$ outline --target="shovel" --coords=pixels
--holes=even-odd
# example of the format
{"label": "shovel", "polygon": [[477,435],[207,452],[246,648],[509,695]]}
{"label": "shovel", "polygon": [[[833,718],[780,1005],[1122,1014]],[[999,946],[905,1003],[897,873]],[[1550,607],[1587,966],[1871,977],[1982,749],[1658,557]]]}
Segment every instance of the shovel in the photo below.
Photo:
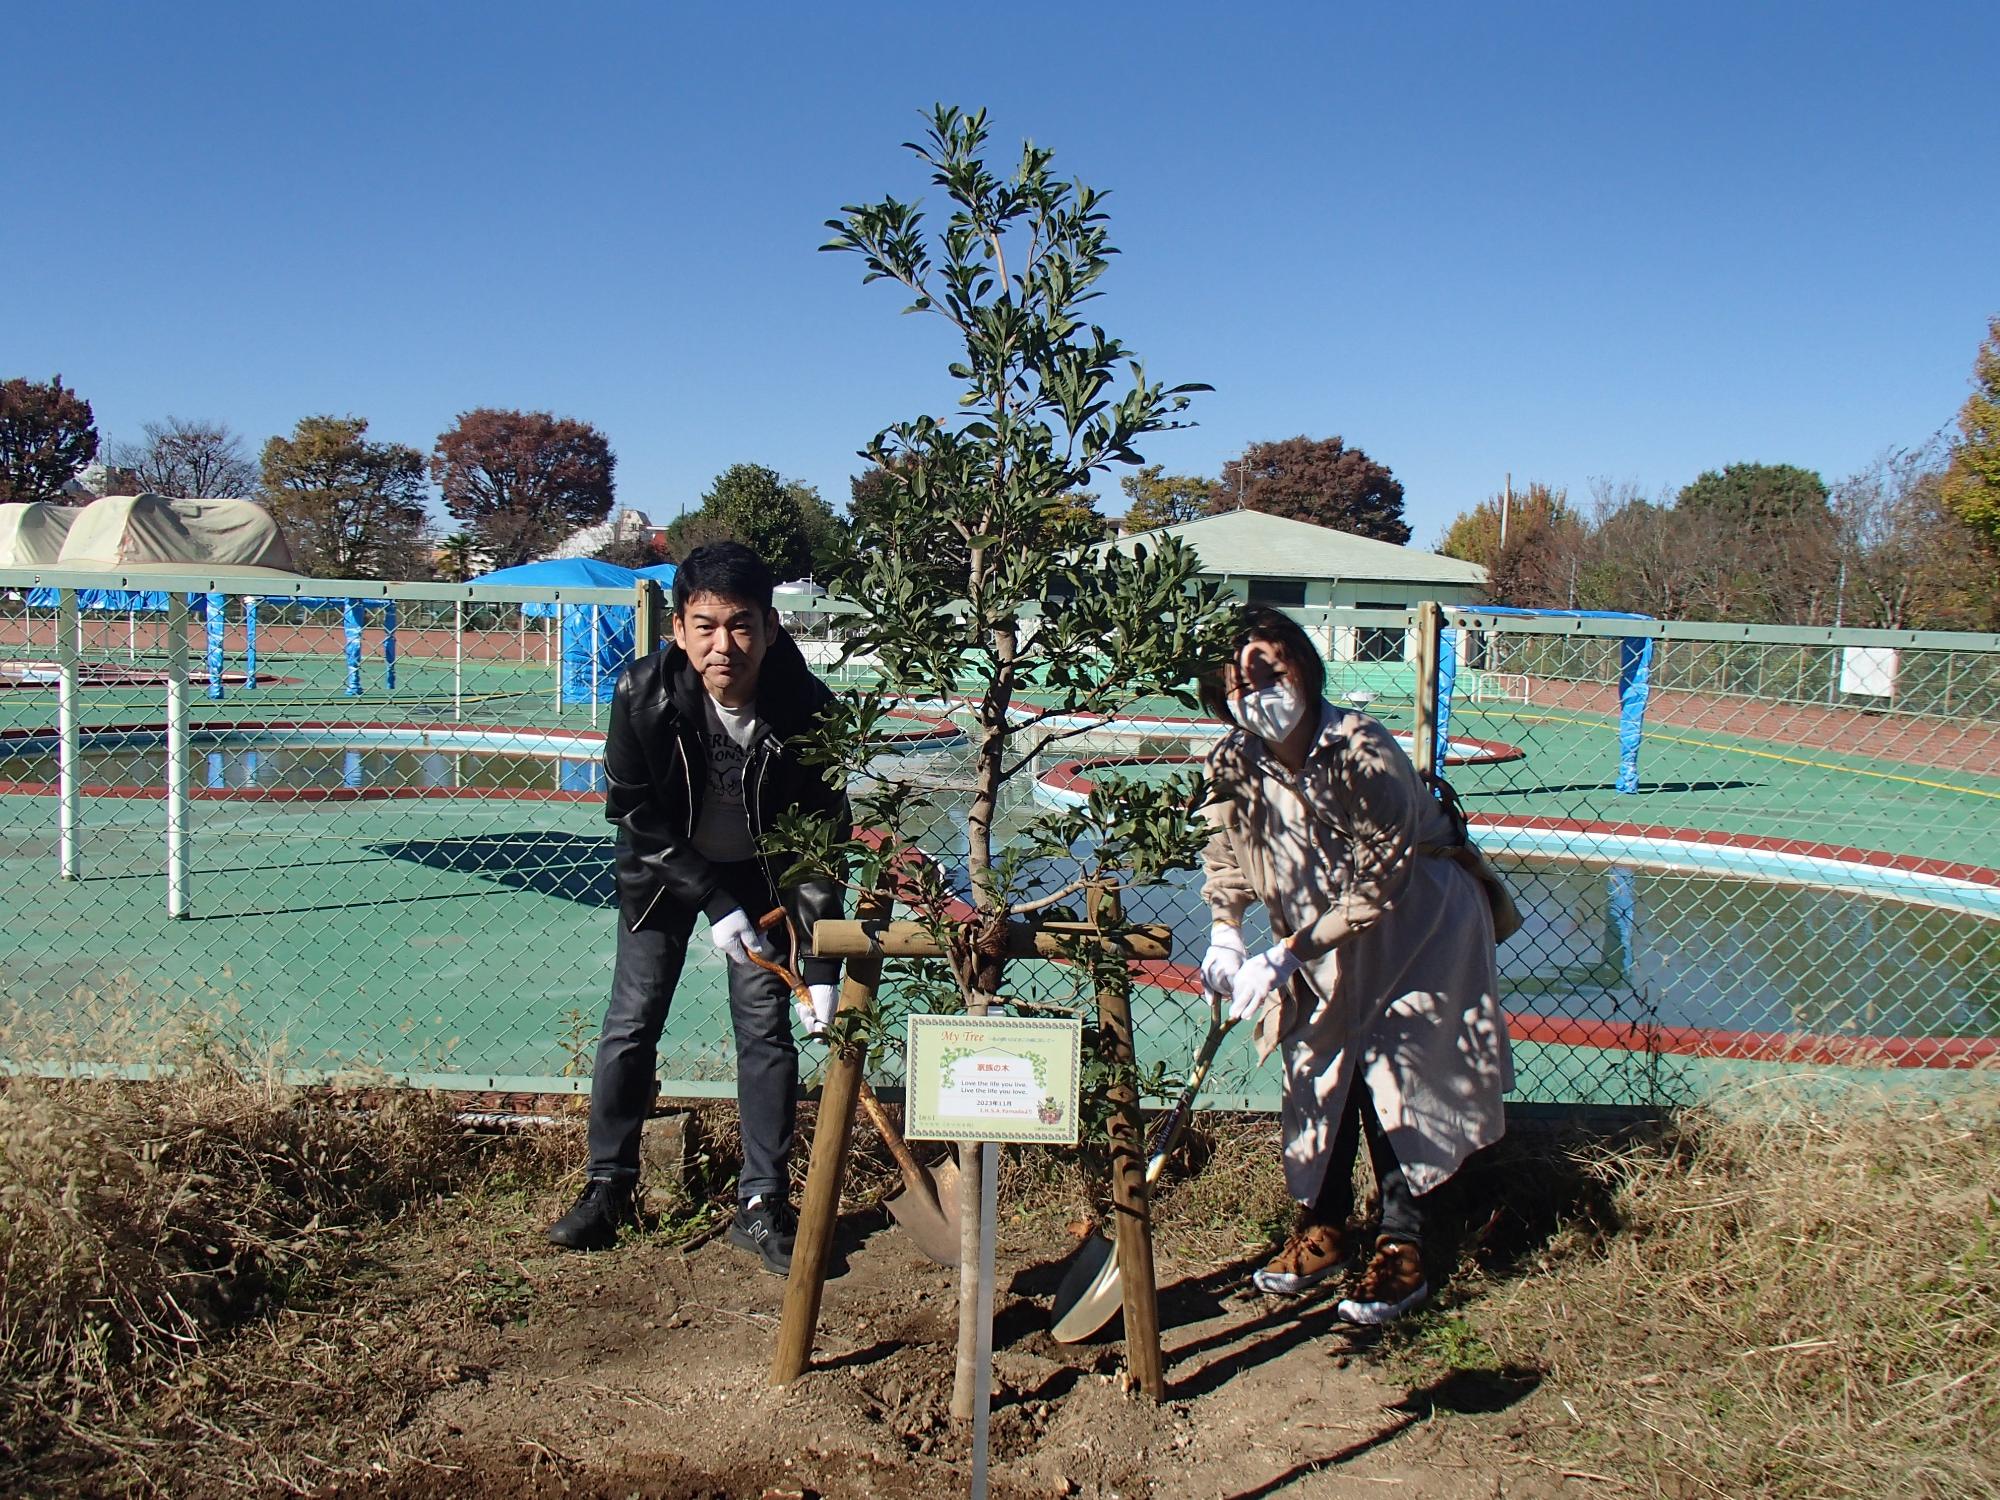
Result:
{"label": "shovel", "polygon": [[[882,1200],[894,1219],[926,1257],[941,1265],[955,1266],[960,1263],[959,1168],[948,1155],[932,1169],[920,1164],[865,1080],[858,1081],[859,1102],[902,1174],[903,1188]],[[782,979],[809,1012],[812,1007],[809,988],[796,971],[797,934],[781,908],[762,917],[757,926],[766,932],[782,923],[790,940],[792,964],[771,961],[746,948],[750,961]]]}
{"label": "shovel", "polygon": [[[1122,1307],[1122,1282],[1113,1239],[1100,1230],[1080,1248],[1057,1288],[1052,1309],[1052,1338],[1061,1343],[1079,1342],[1100,1330]],[[1210,995],[1210,1027],[1193,1061],[1187,1081],[1171,1110],[1156,1120],[1151,1133],[1150,1152],[1145,1175],[1148,1187],[1158,1179],[1193,1111],[1193,1103],[1224,1037],[1236,1023],[1223,1012],[1219,996]]]}

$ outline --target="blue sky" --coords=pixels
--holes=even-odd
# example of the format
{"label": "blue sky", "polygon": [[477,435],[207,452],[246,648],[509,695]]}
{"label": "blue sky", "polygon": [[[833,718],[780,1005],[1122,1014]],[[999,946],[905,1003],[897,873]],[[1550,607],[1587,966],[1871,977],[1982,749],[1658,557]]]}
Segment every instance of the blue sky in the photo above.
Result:
{"label": "blue sky", "polygon": [[100,5],[14,0],[0,57],[0,93],[17,125],[0,167],[0,376],[64,374],[114,441],[165,415],[224,420],[256,445],[311,412],[365,415],[375,435],[428,449],[460,411],[483,405],[552,409],[602,426],[618,455],[620,501],[670,517],[732,462],[760,461],[844,503],[855,451],[878,427],[948,400],[946,340],[846,257],[815,253],[840,204],[928,188],[900,146],[933,100],[988,106],[1002,155],[1028,135],[1056,150],[1058,167],[1110,191],[1116,262],[1099,317],[1168,382],[1207,381],[1194,431],[1156,436],[1146,454],[1174,472],[1214,473],[1249,440],[1339,434],[1395,469],[1420,546],[1511,474],[1585,494],[1594,479],[1663,491],[1732,461],[1795,462],[1835,479],[1951,421],[2000,293],[1999,6],[1802,4],[935,6]]}

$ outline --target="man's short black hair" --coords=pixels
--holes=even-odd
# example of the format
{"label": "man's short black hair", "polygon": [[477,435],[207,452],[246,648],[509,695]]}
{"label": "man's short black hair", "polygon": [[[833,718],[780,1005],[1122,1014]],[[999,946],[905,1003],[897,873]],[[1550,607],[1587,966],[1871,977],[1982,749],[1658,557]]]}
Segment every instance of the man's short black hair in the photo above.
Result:
{"label": "man's short black hair", "polygon": [[1307,699],[1308,712],[1325,692],[1325,664],[1310,636],[1294,619],[1268,606],[1250,606],[1244,609],[1231,641],[1227,658],[1213,664],[1197,677],[1198,697],[1211,714],[1226,723],[1235,723],[1228,699],[1228,673],[1251,641],[1260,641],[1279,646]]}
{"label": "man's short black hair", "polygon": [[673,585],[673,606],[676,616],[684,615],[689,603],[699,596],[710,595],[754,606],[761,611],[771,610],[775,584],[771,569],[752,549],[734,540],[706,544],[691,551],[678,566]]}

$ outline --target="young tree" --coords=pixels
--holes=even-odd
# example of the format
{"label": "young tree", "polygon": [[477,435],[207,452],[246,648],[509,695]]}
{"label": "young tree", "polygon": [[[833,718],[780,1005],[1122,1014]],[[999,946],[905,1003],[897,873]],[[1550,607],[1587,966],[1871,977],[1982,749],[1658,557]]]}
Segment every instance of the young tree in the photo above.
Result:
{"label": "young tree", "polygon": [[367,419],[326,415],[301,418],[290,437],[271,437],[261,455],[261,498],[281,524],[303,571],[325,577],[397,579],[427,576],[429,569],[423,543],[427,527],[423,454],[402,444],[366,442]]}
{"label": "young tree", "polygon": [[[1002,939],[1010,917],[1061,911],[1096,881],[1143,881],[1194,861],[1201,839],[1188,814],[1193,785],[1102,784],[1087,808],[1037,819],[1010,844],[995,837],[1002,788],[1044,748],[1076,730],[1053,727],[1058,715],[1112,711],[1140,695],[1169,694],[1192,704],[1189,677],[1220,645],[1225,606],[1196,582],[1197,559],[1172,539],[1130,555],[1089,548],[1097,528],[1077,519],[1071,495],[1109,465],[1139,463],[1135,443],[1146,434],[1175,427],[1194,387],[1151,384],[1120,343],[1080,317],[1112,255],[1100,193],[1053,177],[1049,150],[1029,144],[1004,176],[986,165],[986,116],[939,105],[916,152],[951,209],[942,227],[896,197],[844,209],[828,248],[862,256],[869,281],[889,279],[911,295],[910,310],[943,319],[963,345],[948,372],[960,388],[953,418],[918,417],[886,428],[863,453],[886,476],[860,527],[861,572],[849,581],[858,648],[877,654],[887,678],[878,692],[848,695],[822,746],[828,761],[857,771],[883,752],[876,730],[889,696],[971,694],[972,785],[965,817],[964,884],[978,915],[969,925],[948,916],[952,888],[935,859],[905,862],[919,839],[920,785],[890,775],[857,800],[857,816],[887,833],[880,848],[819,833],[819,861],[851,860],[865,885],[883,882],[891,869],[912,869],[914,910],[949,953],[949,986],[932,1001],[981,1014],[998,999]],[[971,1411],[979,1198],[978,1153],[964,1149],[960,1340],[952,1410],[962,1418]],[[786,847],[803,847],[808,830],[789,829]]]}
{"label": "young tree", "polygon": [[115,445],[112,463],[131,473],[140,489],[159,495],[185,498],[246,497],[255,493],[259,470],[244,451],[240,437],[222,423],[183,420],[169,415],[164,421],[143,424],[143,441]]}
{"label": "young tree", "polygon": [[1405,544],[1412,533],[1403,520],[1404,488],[1388,469],[1357,448],[1348,448],[1339,436],[1319,441],[1300,436],[1284,440],[1252,444],[1241,457],[1227,461],[1210,503],[1215,513],[1240,508],[1267,512],[1397,544]]}
{"label": "young tree", "polygon": [[1154,464],[1119,479],[1120,487],[1129,499],[1121,528],[1129,534],[1197,519],[1208,513],[1216,482],[1203,477],[1164,474],[1162,465]]}
{"label": "young tree", "polygon": [[615,458],[603,433],[588,423],[547,413],[483,408],[460,414],[456,426],[439,436],[429,465],[432,478],[440,487],[446,509],[472,533],[478,546],[501,568],[541,557],[579,528],[602,522],[613,508]]}
{"label": "young tree", "polygon": [[59,374],[44,384],[16,378],[0,382],[0,502],[65,501],[64,484],[97,455],[99,441],[90,404],[64,385]]}
{"label": "young tree", "polygon": [[1981,539],[1988,554],[2000,556],[2000,315],[1989,321],[1988,336],[1975,357],[1973,388],[1958,417],[1959,436],[1952,448],[1950,465],[1940,495],[1955,517]]}

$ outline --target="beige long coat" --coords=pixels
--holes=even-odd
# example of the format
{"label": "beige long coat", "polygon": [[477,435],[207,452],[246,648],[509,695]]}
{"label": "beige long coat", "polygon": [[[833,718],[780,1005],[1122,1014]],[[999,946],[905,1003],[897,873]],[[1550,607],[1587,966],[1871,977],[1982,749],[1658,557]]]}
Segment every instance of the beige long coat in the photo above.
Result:
{"label": "beige long coat", "polygon": [[1258,1021],[1260,1061],[1282,1046],[1284,1161],[1289,1191],[1301,1203],[1316,1199],[1326,1175],[1333,1138],[1355,1077],[1365,1078],[1384,1129],[1413,1192],[1422,1195],[1447,1180],[1467,1156],[1504,1133],[1503,1093],[1513,1085],[1510,1047],[1500,1006],[1490,908],[1482,888],[1454,859],[1431,852],[1454,843],[1452,823],[1389,732],[1375,718],[1322,703],[1320,731],[1299,774],[1288,771],[1255,735],[1233,731],[1208,756],[1214,798],[1202,813],[1214,829],[1205,851],[1204,895],[1217,919],[1239,922],[1252,900],[1264,903],[1276,938],[1293,937],[1302,973],[1268,1002]]}

